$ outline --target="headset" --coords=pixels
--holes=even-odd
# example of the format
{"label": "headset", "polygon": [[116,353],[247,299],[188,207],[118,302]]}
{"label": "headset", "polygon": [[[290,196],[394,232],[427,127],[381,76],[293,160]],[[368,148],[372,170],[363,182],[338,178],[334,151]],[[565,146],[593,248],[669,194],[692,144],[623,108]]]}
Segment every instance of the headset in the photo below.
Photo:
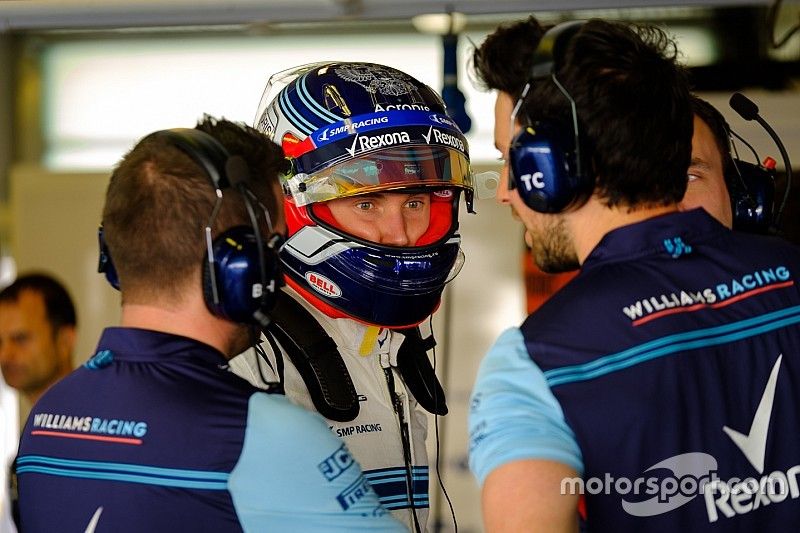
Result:
{"label": "headset", "polygon": [[[216,194],[216,202],[204,230],[206,249],[202,279],[204,300],[211,313],[234,322],[255,324],[264,327],[271,323],[267,313],[274,307],[279,287],[283,285],[278,249],[282,243],[282,236],[274,232],[269,212],[246,185],[250,178],[247,164],[241,156],[233,156],[211,135],[197,129],[180,128],[158,131],[146,136],[164,140],[189,156],[203,170]],[[212,240],[212,226],[222,205],[224,190],[234,188],[241,193],[250,221],[250,226],[237,226],[224,231]],[[98,269],[115,289],[119,289],[119,279],[106,243],[101,224],[98,233],[100,251]],[[256,207],[262,210],[271,235],[266,241],[262,238],[256,214]]]}
{"label": "headset", "polygon": [[[776,131],[760,116],[758,106],[741,93],[734,93],[729,100],[729,106],[746,121],[756,120],[765,130],[775,143],[781,153],[786,171],[786,183],[780,207],[775,207],[776,185],[776,177],[775,160],[767,156],[763,163],[757,163],[760,159],[754,148],[726,125],[734,153],[730,155],[733,163],[726,179],[731,199],[734,229],[756,233],[781,233],[780,220],[786,205],[791,187],[792,169],[788,154]],[[737,138],[750,149],[755,157],[756,163],[750,163],[739,159],[732,137]]]}
{"label": "headset", "polygon": [[580,134],[575,101],[559,81],[555,74],[569,40],[583,27],[584,21],[573,21],[554,26],[543,35],[533,55],[533,63],[528,81],[514,107],[511,116],[511,131],[516,131],[516,118],[533,82],[550,78],[570,104],[572,124],[566,125],[563,121],[541,120],[525,127],[512,139],[509,149],[509,190],[516,189],[526,205],[535,211],[543,213],[558,213],[577,200],[588,195],[593,188],[594,180],[589,168],[588,151],[581,147]]}
{"label": "headset", "polygon": [[[775,204],[776,180],[776,172],[773,159],[767,158],[764,165],[748,162],[732,156],[730,167],[724,176],[730,197],[733,219],[733,229],[741,231],[765,234],[777,231],[777,220]],[[738,135],[731,131],[732,136]]]}

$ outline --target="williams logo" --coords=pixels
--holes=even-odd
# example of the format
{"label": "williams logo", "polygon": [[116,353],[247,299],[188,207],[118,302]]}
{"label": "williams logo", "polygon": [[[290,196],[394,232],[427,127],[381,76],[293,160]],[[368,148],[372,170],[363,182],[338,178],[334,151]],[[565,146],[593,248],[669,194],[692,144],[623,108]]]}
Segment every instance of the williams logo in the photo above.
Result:
{"label": "williams logo", "polygon": [[110,442],[121,444],[130,444],[141,445],[148,430],[147,422],[134,420],[110,419],[88,416],[81,416],[47,413],[34,413],[32,416],[31,435],[47,437],[79,439]]}
{"label": "williams logo", "polygon": [[326,277],[314,272],[309,272],[305,274],[305,279],[314,290],[326,296],[336,298],[341,296],[342,292],[340,288],[331,280]]}
{"label": "williams logo", "polygon": [[[788,287],[794,284],[791,273],[785,266],[779,266],[753,271],[734,278],[719,280],[714,286],[688,290],[678,289],[643,298],[623,307],[622,312],[637,326],[663,316],[684,312],[690,312],[708,308],[719,308],[768,291]],[[664,241],[665,245],[669,242],[667,249],[672,249],[672,256],[676,258],[691,252],[691,248],[678,240]]]}

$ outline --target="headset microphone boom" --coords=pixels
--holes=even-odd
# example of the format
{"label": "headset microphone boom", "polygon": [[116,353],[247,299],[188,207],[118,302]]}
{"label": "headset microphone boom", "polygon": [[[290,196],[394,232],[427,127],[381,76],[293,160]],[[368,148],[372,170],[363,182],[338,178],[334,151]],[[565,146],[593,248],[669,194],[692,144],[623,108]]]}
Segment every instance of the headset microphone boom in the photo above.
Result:
{"label": "headset microphone boom", "polygon": [[779,223],[788,199],[792,181],[792,166],[787,152],[782,142],[777,134],[774,130],[759,113],[759,108],[754,102],[742,94],[737,92],[731,96],[729,103],[730,107],[740,115],[744,120],[749,121],[755,120],[764,128],[775,143],[781,153],[786,173],[786,183],[783,198],[780,205],[773,218],[770,225],[770,230],[775,231],[780,229]]}

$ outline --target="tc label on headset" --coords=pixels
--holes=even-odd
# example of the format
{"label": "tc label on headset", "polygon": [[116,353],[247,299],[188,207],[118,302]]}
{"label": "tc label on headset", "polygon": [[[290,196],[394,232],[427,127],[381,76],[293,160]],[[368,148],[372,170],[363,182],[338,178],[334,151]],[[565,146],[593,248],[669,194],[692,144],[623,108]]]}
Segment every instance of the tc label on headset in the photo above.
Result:
{"label": "tc label on headset", "polygon": [[524,174],[520,176],[520,180],[525,186],[527,190],[531,190],[532,188],[541,189],[545,187],[545,183],[543,182],[544,174],[538,171],[531,174]]}

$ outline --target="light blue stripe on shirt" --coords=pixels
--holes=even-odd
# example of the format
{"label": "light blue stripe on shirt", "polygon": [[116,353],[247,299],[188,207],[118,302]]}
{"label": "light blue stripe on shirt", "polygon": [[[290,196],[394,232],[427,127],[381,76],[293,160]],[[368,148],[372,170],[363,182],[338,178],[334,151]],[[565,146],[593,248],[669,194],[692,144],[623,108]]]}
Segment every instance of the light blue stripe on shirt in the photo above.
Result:
{"label": "light blue stripe on shirt", "polygon": [[86,479],[93,479],[164,486],[209,490],[227,490],[228,473],[224,472],[179,469],[122,463],[66,459],[40,455],[28,455],[17,458],[17,473],[30,473]]}
{"label": "light blue stripe on shirt", "polygon": [[729,324],[666,336],[625,350],[621,352],[600,357],[590,362],[551,370],[544,373],[548,383],[552,387],[563,384],[588,380],[642,363],[652,359],[693,349],[729,343],[754,336],[800,322],[800,305]]}
{"label": "light blue stripe on shirt", "polygon": [[575,469],[580,476],[583,472],[583,460],[575,435],[566,423],[563,411],[549,387],[544,375],[528,354],[521,331],[516,327],[503,332],[482,361],[471,398],[469,421],[470,441],[469,460],[470,468],[481,486],[491,471],[504,464],[520,459],[545,459],[565,464]]}

